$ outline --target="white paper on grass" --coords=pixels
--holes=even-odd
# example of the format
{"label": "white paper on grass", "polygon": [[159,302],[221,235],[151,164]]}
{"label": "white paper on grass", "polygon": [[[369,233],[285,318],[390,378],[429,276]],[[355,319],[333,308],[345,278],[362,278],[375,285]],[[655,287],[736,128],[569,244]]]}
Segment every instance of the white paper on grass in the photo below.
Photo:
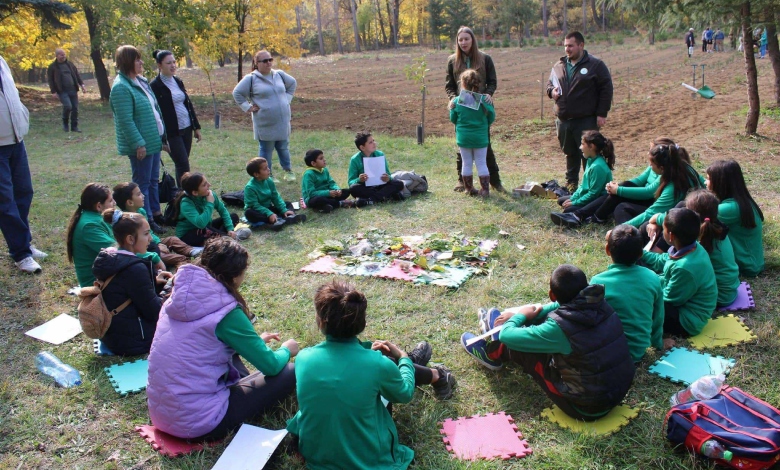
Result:
{"label": "white paper on grass", "polygon": [[264,467],[279,444],[287,434],[287,430],[271,430],[244,423],[234,437],[214,466],[211,470],[256,470]]}
{"label": "white paper on grass", "polygon": [[459,96],[458,105],[461,106],[476,110],[479,109],[482,99],[483,95],[482,94],[466,90],[461,90]]}
{"label": "white paper on grass", "polygon": [[555,73],[554,68],[551,71],[551,72],[549,80],[550,80],[554,88],[557,89],[559,95],[562,94],[562,89],[559,81]]}
{"label": "white paper on grass", "polygon": [[386,183],[380,179],[385,172],[386,161],[384,156],[378,156],[376,157],[363,157],[364,171],[369,177],[365,183],[366,186],[376,186]]}
{"label": "white paper on grass", "polygon": [[26,332],[25,334],[34,338],[57,345],[61,344],[71,339],[83,331],[78,319],[63,313],[51,320],[33,329]]}

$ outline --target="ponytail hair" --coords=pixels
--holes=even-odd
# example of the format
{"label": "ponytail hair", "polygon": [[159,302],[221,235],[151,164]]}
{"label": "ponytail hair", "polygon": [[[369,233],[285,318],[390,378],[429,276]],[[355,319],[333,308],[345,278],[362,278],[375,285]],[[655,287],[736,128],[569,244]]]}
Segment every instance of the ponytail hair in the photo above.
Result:
{"label": "ponytail hair", "polygon": [[82,211],[96,211],[96,206],[100,203],[105,202],[112,193],[107,185],[98,183],[88,183],[81,192],[80,203],[70,219],[67,231],[66,246],[67,258],[69,262],[73,263],[73,238],[76,227],[81,217]]}
{"label": "ponytail hair", "polygon": [[202,173],[196,172],[185,172],[181,178],[181,189],[182,189],[173,201],[173,209],[172,220],[175,221],[179,220],[181,200],[185,197],[192,197],[192,193],[198,190],[205,177]]}
{"label": "ponytail hair", "polygon": [[138,213],[126,212],[117,207],[104,210],[102,214],[103,220],[112,227],[114,237],[120,247],[125,243],[128,236],[137,236],[138,232],[143,229],[145,218]]}
{"label": "ponytail hair", "polygon": [[365,296],[348,283],[340,281],[332,281],[319,287],[315,295],[314,302],[321,333],[338,338],[349,338],[359,335],[366,327],[366,317],[367,301]]}
{"label": "ponytail hair", "polygon": [[707,175],[713,192],[722,201],[726,199],[734,199],[739,207],[741,224],[744,228],[754,228],[757,226],[753,212],[754,207],[762,222],[764,219],[764,214],[750,194],[745,182],[743,173],[739,164],[734,160],[719,160],[712,163],[706,170]]}
{"label": "ponytail hair", "polygon": [[653,145],[663,145],[674,146],[678,152],[679,158],[685,162],[690,165],[691,161],[690,156],[686,149],[678,144],[672,139],[669,137],[662,136],[657,138],[653,141]]}
{"label": "ponytail hair", "polygon": [[590,145],[595,145],[599,155],[603,156],[608,166],[612,170],[614,170],[615,159],[614,146],[611,140],[602,135],[598,130],[587,130],[582,135],[582,140]]}
{"label": "ponytail hair", "polygon": [[722,224],[717,218],[719,201],[715,194],[705,189],[700,189],[690,193],[685,200],[686,207],[696,212],[699,216],[701,220],[699,235],[699,241],[708,253],[712,253],[714,240],[723,240],[728,233],[728,227]]}
{"label": "ponytail hair", "polygon": [[249,264],[249,254],[243,246],[230,237],[212,237],[206,241],[204,248],[199,259],[195,264],[203,268],[216,280],[222,284],[235,299],[246,316],[251,320],[255,317],[250,311],[245,300],[240,293],[234,283],[234,279],[240,276],[247,268]]}
{"label": "ponytail hair", "polygon": [[660,179],[660,184],[654,196],[657,199],[668,184],[674,184],[674,196],[677,201],[683,200],[685,196],[691,188],[696,188],[701,187],[698,175],[694,169],[681,158],[679,148],[676,144],[670,145],[662,144],[653,146],[650,151],[651,161],[663,169]]}

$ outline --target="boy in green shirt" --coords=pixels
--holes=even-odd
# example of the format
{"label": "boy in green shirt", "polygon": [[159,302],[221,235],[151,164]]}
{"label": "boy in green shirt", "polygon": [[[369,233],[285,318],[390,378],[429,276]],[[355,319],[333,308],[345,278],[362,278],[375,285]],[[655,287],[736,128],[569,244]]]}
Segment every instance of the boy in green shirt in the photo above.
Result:
{"label": "boy in green shirt", "polygon": [[631,385],[635,370],[620,320],[615,312],[604,299],[604,286],[589,284],[584,273],[573,265],[561,265],[553,272],[550,282],[550,300],[559,302],[559,307],[545,309],[540,305],[530,305],[506,312],[494,321],[496,326],[502,325],[498,340],[487,343],[484,339],[473,341],[476,335],[466,332],[461,336],[461,345],[481,364],[494,370],[500,369],[506,359],[516,362],[537,382],[548,397],[564,412],[575,419],[591,421],[601,418],[622,401]]}
{"label": "boy in green shirt", "polygon": [[306,152],[304,159],[307,168],[302,177],[302,198],[308,208],[316,209],[324,213],[330,213],[334,208],[341,207],[354,207],[353,201],[346,200],[350,195],[349,189],[341,189],[338,185],[331,177],[327,168],[323,151],[318,149],[312,149]]}
{"label": "boy in green shirt", "polygon": [[247,173],[252,177],[244,188],[245,216],[251,224],[264,223],[263,227],[278,231],[286,224],[294,224],[306,221],[306,215],[296,215],[292,209],[292,205],[281,198],[270,175],[270,169],[265,158],[257,157],[249,161],[246,166]]}
{"label": "boy in green shirt", "polygon": [[[663,238],[671,247],[668,253],[645,252],[641,260],[651,269],[661,275],[664,298],[664,333],[680,336],[685,338],[699,334],[710,318],[716,307],[718,293],[716,279],[710,258],[706,251],[697,241],[700,230],[700,220],[696,212],[686,208],[676,208],[668,211],[663,221]],[[670,347],[675,344],[673,340],[667,338],[664,342],[664,347]]]}
{"label": "boy in green shirt", "polygon": [[353,197],[358,198],[357,204],[358,206],[393,200],[402,200],[401,192],[403,188],[403,182],[391,179],[388,162],[385,158],[385,171],[380,178],[383,184],[371,186],[365,184],[369,177],[364,168],[364,158],[384,157],[383,153],[377,150],[377,145],[370,132],[359,132],[354,140],[359,152],[351,157],[348,173],[349,190]]}

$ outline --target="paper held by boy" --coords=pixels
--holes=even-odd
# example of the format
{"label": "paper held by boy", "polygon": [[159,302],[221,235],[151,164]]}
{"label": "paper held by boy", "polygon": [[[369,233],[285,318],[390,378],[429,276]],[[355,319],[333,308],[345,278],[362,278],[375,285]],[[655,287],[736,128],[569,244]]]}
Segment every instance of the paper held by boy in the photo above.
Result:
{"label": "paper held by boy", "polygon": [[[495,327],[488,331],[480,335],[474,337],[470,339],[466,342],[466,346],[470,346],[481,340],[485,339],[501,331],[503,325]],[[502,313],[511,313],[515,314],[519,313],[521,307],[514,307],[503,310]]]}
{"label": "paper held by boy", "polygon": [[369,187],[381,185],[385,183],[380,177],[385,173],[386,161],[384,156],[379,156],[375,157],[363,157],[364,172],[368,175],[368,179],[365,181],[365,185]]}

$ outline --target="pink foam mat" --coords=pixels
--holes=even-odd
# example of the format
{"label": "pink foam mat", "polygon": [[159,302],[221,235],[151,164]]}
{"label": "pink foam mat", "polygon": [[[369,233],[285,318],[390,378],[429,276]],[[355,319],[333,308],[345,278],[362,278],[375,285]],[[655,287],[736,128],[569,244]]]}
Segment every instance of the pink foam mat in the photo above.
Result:
{"label": "pink foam mat", "polygon": [[455,420],[448,419],[439,424],[443,425],[440,433],[444,435],[443,440],[448,451],[452,452],[457,459],[475,461],[479,459],[485,459],[490,460],[498,458],[505,460],[513,458],[522,458],[530,454],[532,450],[516,426],[512,417],[502,412],[496,414],[490,413],[484,416],[477,415],[469,417],[462,417]]}
{"label": "pink foam mat", "polygon": [[192,443],[163,432],[152,425],[135,426],[135,431],[145,440],[149,443],[154,450],[170,458],[181,456],[202,450],[204,447],[214,445],[217,443]]}
{"label": "pink foam mat", "polygon": [[301,272],[308,272],[326,274],[330,274],[334,273],[333,267],[336,263],[336,259],[330,256],[323,256],[314,261],[308,265],[300,269]]}
{"label": "pink foam mat", "polygon": [[388,279],[395,279],[413,282],[424,270],[418,266],[406,261],[407,266],[411,265],[406,272],[402,267],[403,263],[397,260],[393,260],[391,264],[387,265],[373,276]]}

